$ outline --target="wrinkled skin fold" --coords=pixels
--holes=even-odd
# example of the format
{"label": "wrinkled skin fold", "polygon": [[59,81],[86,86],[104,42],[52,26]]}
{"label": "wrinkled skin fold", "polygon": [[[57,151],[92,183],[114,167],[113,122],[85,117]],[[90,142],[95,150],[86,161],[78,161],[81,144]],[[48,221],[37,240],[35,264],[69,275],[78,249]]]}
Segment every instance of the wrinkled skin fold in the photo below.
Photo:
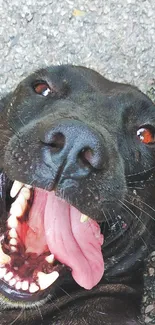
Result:
{"label": "wrinkled skin fold", "polygon": [[[38,191],[43,190],[47,191],[48,201],[38,198],[46,207],[42,214],[43,219],[41,236],[45,236],[45,243],[52,254],[52,248],[57,258],[55,270],[59,271],[59,277],[51,286],[30,295],[27,291],[22,291],[10,286],[4,278],[0,278],[0,312],[1,324],[39,324],[80,324],[134,325],[143,324],[140,312],[143,293],[143,276],[145,261],[155,246],[155,226],[154,222],[155,200],[155,146],[154,142],[155,130],[155,106],[152,101],[135,87],[111,82],[92,70],[82,67],[67,65],[47,67],[32,74],[22,81],[15,90],[0,101],[0,234],[1,242],[6,240],[10,207],[14,200],[10,196],[10,190],[15,180],[33,186],[29,210],[34,212],[31,218],[30,211],[18,224],[18,233],[22,238],[22,244],[26,246],[27,235],[21,235],[30,224],[39,223],[39,219],[33,219],[39,202],[32,197]],[[65,226],[65,221],[75,222],[75,208],[78,215],[83,214],[94,220],[104,238],[103,245],[94,244],[98,254],[102,249],[104,264],[98,263],[93,252],[88,258],[86,266],[80,264],[81,255],[76,254],[77,264],[73,260],[71,252],[70,235],[66,235],[60,252],[59,246],[61,234],[67,233]],[[74,244],[76,235],[80,243],[84,243],[81,249],[82,254],[87,256],[87,245],[90,239],[85,236],[77,222],[71,227]],[[84,274],[88,264],[95,280],[99,268],[104,267],[102,278],[86,285],[88,274],[80,284],[82,266]],[[64,213],[64,220],[59,212],[59,206],[54,210],[49,201],[50,196],[55,195],[55,201],[68,207],[70,212]],[[153,143],[144,143],[137,133],[142,128],[146,128]],[[13,264],[13,259],[19,260],[20,243],[16,258],[5,241],[5,253],[11,256],[11,268]],[[52,231],[47,237],[48,228],[52,229],[55,219],[57,223],[57,232]],[[34,271],[42,261],[37,262],[34,257]],[[74,276],[76,264],[80,276]],[[68,258],[64,256],[64,246],[67,250]],[[32,256],[30,256],[29,267],[32,267]],[[41,247],[41,254],[48,253]],[[24,250],[22,262],[27,255]],[[32,246],[34,246],[32,235]]]}

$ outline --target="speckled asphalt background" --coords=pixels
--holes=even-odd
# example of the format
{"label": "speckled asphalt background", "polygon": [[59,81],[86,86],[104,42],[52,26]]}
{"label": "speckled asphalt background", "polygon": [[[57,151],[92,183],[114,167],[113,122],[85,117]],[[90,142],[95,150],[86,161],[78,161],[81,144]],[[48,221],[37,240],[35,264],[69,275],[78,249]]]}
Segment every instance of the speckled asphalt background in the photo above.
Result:
{"label": "speckled asphalt background", "polygon": [[155,66],[155,0],[78,0],[74,1],[70,0],[43,0],[39,1],[33,0],[0,0],[0,91],[0,95],[15,87],[19,80],[25,76],[34,69],[48,64],[69,63],[81,64],[92,67],[113,80],[129,82],[135,84],[145,91],[148,85],[155,76],[154,68]]}
{"label": "speckled asphalt background", "polygon": [[[70,0],[63,1],[59,0],[44,0],[40,1],[34,0],[0,0],[0,96],[12,90],[23,77],[28,75],[33,70],[46,65],[64,63],[71,63],[83,65],[94,68],[112,80],[127,82],[134,84],[144,91],[150,89],[149,94],[155,101],[155,0],[78,0],[74,1]],[[146,287],[144,297],[142,312],[143,312],[146,324],[155,324],[155,255],[152,255],[148,261],[144,278]]]}

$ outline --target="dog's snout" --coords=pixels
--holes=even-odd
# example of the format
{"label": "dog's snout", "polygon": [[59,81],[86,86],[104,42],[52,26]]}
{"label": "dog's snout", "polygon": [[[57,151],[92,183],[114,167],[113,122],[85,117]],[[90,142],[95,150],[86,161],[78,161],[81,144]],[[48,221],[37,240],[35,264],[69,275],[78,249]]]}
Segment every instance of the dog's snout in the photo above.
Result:
{"label": "dog's snout", "polygon": [[[46,146],[45,146],[48,150],[45,149],[45,158],[51,165],[55,164],[61,167],[61,165],[65,166],[63,172],[65,176],[69,175],[72,177],[87,176],[93,168],[94,169],[98,170],[103,168],[108,159],[107,151],[102,135],[95,130],[91,127],[82,122],[74,120],[61,120],[60,122],[56,122],[52,127],[46,123],[46,129],[44,128],[43,134],[44,139],[43,141]],[[67,174],[67,170],[69,171]]]}

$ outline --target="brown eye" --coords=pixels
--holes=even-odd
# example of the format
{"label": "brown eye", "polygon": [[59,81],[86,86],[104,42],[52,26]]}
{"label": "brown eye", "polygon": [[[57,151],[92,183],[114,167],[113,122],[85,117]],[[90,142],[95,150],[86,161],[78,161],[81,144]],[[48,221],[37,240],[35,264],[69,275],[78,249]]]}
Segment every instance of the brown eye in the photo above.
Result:
{"label": "brown eye", "polygon": [[154,127],[150,126],[144,126],[146,127],[142,127],[137,131],[137,135],[142,143],[147,144],[154,144],[155,142],[155,131]]}
{"label": "brown eye", "polygon": [[40,81],[36,82],[33,86],[33,88],[36,93],[45,97],[49,95],[50,92],[51,94],[51,90],[49,86],[46,82],[42,81]]}

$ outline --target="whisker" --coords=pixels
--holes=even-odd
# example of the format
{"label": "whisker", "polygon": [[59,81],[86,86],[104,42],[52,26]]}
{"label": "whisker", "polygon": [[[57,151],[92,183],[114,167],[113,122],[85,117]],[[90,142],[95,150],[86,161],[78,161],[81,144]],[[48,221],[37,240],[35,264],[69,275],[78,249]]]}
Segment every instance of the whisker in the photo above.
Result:
{"label": "whisker", "polygon": [[144,188],[146,187],[141,188],[143,187],[138,187],[132,186],[134,187],[128,186],[129,189],[142,190],[146,189]]}
{"label": "whisker", "polygon": [[14,321],[9,324],[12,325],[16,323],[16,321],[20,318],[23,313],[25,309],[24,307],[23,307],[16,318],[13,320]]}
{"label": "whisker", "polygon": [[104,210],[102,209],[103,214],[107,223],[110,229],[110,227],[109,221]]}
{"label": "whisker", "polygon": [[72,296],[65,290],[60,286],[57,285],[57,287],[63,291],[68,297],[72,299]]}
{"label": "whisker", "polygon": [[[142,225],[147,231],[149,233],[150,235],[150,233],[147,228],[146,226],[136,214],[125,204],[120,200],[119,200],[123,208],[123,205],[126,211],[129,210],[131,213],[132,216],[133,214],[136,218]],[[148,245],[147,244],[141,235],[140,238],[144,244],[147,249],[148,249]],[[131,232],[131,227],[130,230]]]}
{"label": "whisker", "polygon": [[[150,220],[151,218],[154,222],[155,220],[155,218],[154,218],[148,213],[144,210],[135,204],[130,202],[131,201],[129,201],[125,199],[123,200],[125,201],[131,205],[137,208],[142,212],[150,217]],[[155,211],[154,209],[153,211]]]}
{"label": "whisker", "polygon": [[[120,200],[119,201],[120,203],[128,209],[126,210],[129,210],[133,216],[135,216],[136,219],[141,223],[143,227],[145,227],[146,230],[150,233],[147,228],[146,226],[142,221],[134,212],[134,211],[131,210],[125,203]],[[128,202],[126,199],[127,203],[129,203],[131,202]]]}
{"label": "whisker", "polygon": [[43,317],[40,307],[37,305],[35,307],[39,314],[42,321],[44,320]]}
{"label": "whisker", "polygon": [[48,297],[48,299],[56,309],[60,312],[61,310],[54,302],[51,297]]}
{"label": "whisker", "polygon": [[142,174],[146,174],[146,173],[155,169],[155,165],[154,167],[152,167],[146,170],[144,170],[138,173],[135,173],[126,175],[127,179],[129,177],[140,175]]}

